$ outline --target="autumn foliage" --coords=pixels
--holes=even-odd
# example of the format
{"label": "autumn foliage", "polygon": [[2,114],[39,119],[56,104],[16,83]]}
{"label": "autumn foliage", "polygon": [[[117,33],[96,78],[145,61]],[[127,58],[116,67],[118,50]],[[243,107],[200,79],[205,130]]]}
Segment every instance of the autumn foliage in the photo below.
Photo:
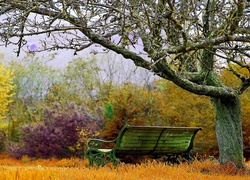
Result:
{"label": "autumn foliage", "polygon": [[20,137],[19,143],[13,143],[8,146],[8,150],[11,155],[16,158],[21,158],[24,156],[40,158],[48,158],[55,157],[59,158],[68,157],[84,157],[85,144],[87,143],[87,140],[97,134],[99,129],[100,129],[101,119],[96,118],[85,112],[81,107],[77,107],[73,104],[68,108],[68,112],[62,112],[57,106],[57,111],[51,109],[46,111],[47,112],[46,119],[42,122],[25,125],[20,127]]}
{"label": "autumn foliage", "polygon": [[[113,88],[109,94],[108,98],[108,102],[104,105],[104,109],[113,113],[111,117],[105,119],[106,129],[101,133],[103,139],[114,139],[117,135],[119,131],[125,124],[138,125],[174,126],[184,126],[203,127],[203,131],[198,133],[195,139],[194,154],[198,153],[202,155],[209,155],[217,157],[219,152],[217,144],[215,128],[215,113],[214,108],[209,99],[209,97],[195,95],[180,88],[171,82],[161,79],[155,81],[150,88],[146,87],[138,86],[131,84],[127,84],[123,86]],[[244,147],[244,152],[245,158],[249,159],[250,155],[250,123],[249,119],[250,115],[250,108],[249,104],[250,98],[250,91],[246,91],[241,97],[241,101],[243,110],[243,115],[242,119],[243,125]],[[223,70],[221,73],[221,77],[224,83],[233,87],[237,84],[237,78],[233,78],[232,74],[227,70]]]}
{"label": "autumn foliage", "polygon": [[155,125],[155,118],[157,115],[157,110],[154,105],[154,100],[151,92],[143,88],[136,85],[130,84],[126,85],[112,88],[108,96],[108,102],[104,102],[105,119],[105,128],[102,134],[102,138],[113,139],[116,137],[120,130],[125,124],[136,125]]}
{"label": "autumn foliage", "polygon": [[[88,76],[89,71],[85,71],[84,75],[80,76],[82,71],[87,69],[86,63],[80,62],[85,60],[78,59],[74,65],[74,62],[61,74],[56,70],[57,75],[53,74],[55,71],[40,63],[36,64],[37,60],[31,60],[33,64],[20,66],[14,63],[15,75],[16,88],[13,90],[16,94],[13,98],[9,115],[8,131],[4,130],[8,135],[8,139],[11,145],[9,150],[15,157],[22,158],[25,154],[34,157],[55,157],[76,156],[75,151],[70,151],[75,148],[84,150],[85,145],[89,138],[94,136],[104,139],[115,139],[120,130],[125,124],[138,125],[167,126],[201,126],[203,130],[197,134],[192,154],[208,155],[217,157],[218,151],[215,129],[215,115],[214,108],[207,96],[198,96],[182,89],[170,82],[162,79],[156,79],[152,82],[144,85],[140,84],[124,83],[119,85],[114,82],[107,82],[103,83],[95,81],[81,81],[87,78],[94,79],[95,75]],[[247,160],[250,155],[250,127],[249,116],[250,108],[249,106],[250,94],[247,90],[241,97],[243,112],[244,153]],[[223,69],[220,73],[222,79],[225,84],[234,87],[238,80],[232,76],[231,72]],[[54,78],[37,79],[37,74],[39,68],[39,76],[45,73]],[[85,113],[89,117],[86,119],[76,119]],[[91,95],[92,89],[96,89],[96,93],[95,97]],[[5,70],[3,73],[11,75],[11,71]],[[28,83],[22,83],[29,77]],[[37,84],[43,88],[42,90],[38,88]],[[70,106],[72,105],[79,108],[75,109]],[[84,131],[78,129],[83,126]],[[70,126],[67,131],[65,126]],[[0,141],[4,144],[4,138]],[[28,147],[38,147],[32,149]],[[17,143],[17,146],[11,146]],[[45,85],[43,81],[47,81]],[[40,92],[47,92],[43,94]]]}
{"label": "autumn foliage", "polygon": [[11,101],[11,98],[13,94],[10,92],[13,90],[14,86],[12,80],[13,76],[13,72],[9,69],[7,67],[6,69],[2,63],[0,66],[0,106],[0,119],[4,118],[7,112],[9,111],[8,106]]}
{"label": "autumn foliage", "polygon": [[[121,87],[116,87],[109,92],[108,102],[104,105],[104,109],[113,113],[113,115],[105,118],[105,128],[101,134],[101,137],[105,139],[115,139],[120,130],[125,124],[136,125],[168,126],[184,126],[203,127],[203,131],[199,132],[195,141],[195,151],[204,154],[213,154],[217,153],[216,148],[216,141],[214,123],[214,116],[213,108],[207,97],[199,97],[181,89],[172,83],[164,80],[160,80],[153,83],[153,88],[149,88],[128,84]],[[214,153],[209,152],[213,149],[215,149]],[[185,102],[182,100],[185,99]]]}

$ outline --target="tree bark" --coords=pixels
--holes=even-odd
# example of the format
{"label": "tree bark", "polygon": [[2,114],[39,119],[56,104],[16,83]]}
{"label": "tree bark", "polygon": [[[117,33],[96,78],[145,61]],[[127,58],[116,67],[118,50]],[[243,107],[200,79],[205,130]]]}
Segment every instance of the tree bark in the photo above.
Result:
{"label": "tree bark", "polygon": [[243,156],[243,144],[242,125],[241,116],[242,118],[241,106],[240,101],[238,96],[230,98],[213,98],[211,99],[213,103],[216,110],[216,134],[218,142],[219,150],[219,162],[222,164],[233,164],[237,167],[239,168],[243,168],[244,167]]}

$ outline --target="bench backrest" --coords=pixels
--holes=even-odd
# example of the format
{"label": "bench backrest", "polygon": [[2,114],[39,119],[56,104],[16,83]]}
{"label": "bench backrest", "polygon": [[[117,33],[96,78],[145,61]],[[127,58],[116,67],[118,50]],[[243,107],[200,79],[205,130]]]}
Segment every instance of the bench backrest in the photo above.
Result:
{"label": "bench backrest", "polygon": [[194,138],[197,132],[203,128],[197,127],[178,127],[156,126],[135,126],[125,125],[118,135],[115,147],[115,153],[119,155],[125,154],[138,155],[148,155],[150,154],[155,155],[159,155],[166,154],[164,155],[177,154],[182,154],[189,151],[193,148],[193,144]]}

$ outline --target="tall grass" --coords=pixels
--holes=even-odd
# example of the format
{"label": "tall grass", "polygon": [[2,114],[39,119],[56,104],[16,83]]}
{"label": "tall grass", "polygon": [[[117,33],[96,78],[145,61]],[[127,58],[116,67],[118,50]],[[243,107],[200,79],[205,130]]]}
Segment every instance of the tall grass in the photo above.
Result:
{"label": "tall grass", "polygon": [[[68,159],[51,159],[47,160],[39,159],[33,160],[27,157],[23,157],[22,159],[18,160],[6,157],[0,157],[0,180],[45,180],[49,179],[58,180],[91,180],[95,179],[100,180],[166,180],[164,179],[173,180],[179,180],[183,179],[188,180],[204,179],[209,180],[209,179],[237,180],[246,180],[250,178],[250,173],[246,170],[237,170],[233,165],[223,166],[219,165],[218,162],[209,160],[197,161],[191,164],[183,163],[179,165],[170,166],[163,163],[156,162],[156,161],[139,164],[121,164],[115,168],[109,164],[103,167],[99,168],[98,167],[88,168],[88,161],[74,158]],[[250,167],[250,161],[245,165]]]}

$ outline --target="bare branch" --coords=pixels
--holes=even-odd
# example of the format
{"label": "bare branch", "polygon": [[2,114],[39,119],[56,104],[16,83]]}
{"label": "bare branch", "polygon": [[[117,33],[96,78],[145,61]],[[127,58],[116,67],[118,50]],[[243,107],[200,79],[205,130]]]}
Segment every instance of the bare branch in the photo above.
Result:
{"label": "bare branch", "polygon": [[[230,0],[226,1],[205,0],[201,1],[194,0],[180,1],[160,0],[162,1],[128,0],[119,1],[117,0],[104,0],[100,1],[94,0],[85,1],[81,0],[66,0],[48,1],[40,0],[34,1],[6,0],[0,2],[1,21],[0,22],[0,34],[1,42],[7,45],[12,44],[18,47],[17,55],[24,46],[29,36],[37,36],[40,40],[38,51],[60,49],[72,49],[76,53],[93,45],[98,44],[123,56],[132,60],[136,65],[155,72],[157,74],[174,82],[183,88],[198,94],[203,94],[211,96],[223,95],[227,94],[231,96],[234,94],[226,90],[220,95],[222,86],[219,82],[219,77],[215,78],[214,74],[218,71],[217,67],[221,58],[229,56],[232,52],[236,54],[246,62],[242,62],[237,59],[230,59],[230,63],[237,63],[242,66],[248,67],[250,51],[250,33],[249,2],[241,0],[237,1]],[[211,85],[215,88],[213,90],[209,89]],[[220,53],[215,54],[218,50]]]}

